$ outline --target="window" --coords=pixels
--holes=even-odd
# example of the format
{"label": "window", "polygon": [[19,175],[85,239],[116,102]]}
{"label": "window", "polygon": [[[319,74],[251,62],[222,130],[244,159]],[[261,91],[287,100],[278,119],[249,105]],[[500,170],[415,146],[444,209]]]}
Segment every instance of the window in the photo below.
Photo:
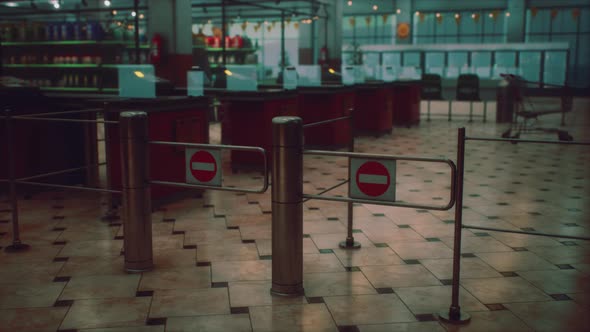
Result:
{"label": "window", "polygon": [[497,10],[493,11],[466,11],[456,12],[452,11],[440,12],[416,12],[413,18],[413,39],[415,44],[448,43],[503,43],[506,39],[506,15],[504,11]]}

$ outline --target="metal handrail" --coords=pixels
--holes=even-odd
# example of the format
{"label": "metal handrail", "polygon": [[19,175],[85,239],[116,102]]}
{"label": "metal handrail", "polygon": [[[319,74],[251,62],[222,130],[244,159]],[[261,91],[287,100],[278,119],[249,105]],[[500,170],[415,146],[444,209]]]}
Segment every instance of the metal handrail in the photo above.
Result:
{"label": "metal handrail", "polygon": [[93,167],[98,167],[106,165],[106,163],[98,163],[100,164],[93,165],[89,165],[80,167],[72,168],[64,170],[45,173],[35,175],[27,177],[15,179],[15,181],[25,181],[46,177],[56,175],[65,174],[76,171],[83,170]]}
{"label": "metal handrail", "polygon": [[322,125],[335,122],[344,120],[348,120],[352,118],[352,116],[343,116],[345,117],[340,117],[332,119],[326,120],[321,121],[307,124],[303,125],[303,129],[307,129],[308,128]]}
{"label": "metal handrail", "polygon": [[[105,110],[102,108],[95,108],[93,109],[74,110],[70,111],[51,112],[39,113],[35,113],[34,115],[30,115],[30,116],[36,116],[34,117],[43,116],[59,115],[68,114],[86,113],[95,112],[100,112]],[[1,117],[5,117],[7,116],[1,115],[0,116]],[[22,115],[28,117],[29,115]]]}
{"label": "metal handrail", "polygon": [[[346,180],[341,182],[331,187],[321,191],[315,195],[322,195],[343,185],[349,182],[350,180],[348,179]],[[305,203],[313,198],[309,198],[302,201]]]}
{"label": "metal handrail", "polygon": [[264,168],[264,180],[262,188],[258,189],[252,189],[228,187],[223,187],[207,185],[191,184],[176,182],[156,180],[150,180],[150,183],[159,185],[179,187],[189,188],[208,189],[237,192],[254,193],[262,193],[266,192],[269,186],[268,165],[266,152],[263,148],[246,146],[222,145],[214,144],[192,143],[157,141],[148,141],[149,144],[170,146],[189,147],[210,149],[246,151],[253,152],[257,152],[261,154],[263,158]]}
{"label": "metal handrail", "polygon": [[62,189],[74,189],[84,191],[100,192],[107,193],[121,194],[122,192],[121,191],[106,189],[90,187],[73,186],[53,184],[38,182],[23,181],[15,180],[14,183],[19,184],[31,185]]}
{"label": "metal handrail", "polygon": [[586,141],[563,141],[541,140],[528,140],[520,139],[498,138],[474,137],[465,137],[465,140],[482,141],[508,142],[513,143],[530,143],[547,144],[570,145],[590,145],[590,142]]}
{"label": "metal handrail", "polygon": [[74,119],[60,118],[46,118],[42,117],[22,116],[12,116],[12,119],[19,120],[30,120],[37,121],[60,122],[64,122],[83,123],[87,123],[108,124],[119,124],[119,121],[95,120]]}
{"label": "metal handrail", "polygon": [[[455,164],[452,160],[444,158],[429,158],[405,156],[394,156],[378,154],[371,154],[347,152],[326,151],[316,150],[304,150],[302,154],[356,158],[378,159],[387,160],[395,160],[442,163],[449,165],[451,172],[451,188],[449,202],[443,206],[434,206],[418,204],[413,204],[401,202],[389,202],[379,201],[378,204],[380,205],[411,208],[438,210],[443,211],[451,209],[455,205],[456,193],[457,168]],[[353,203],[376,204],[376,200],[340,197],[335,197],[307,194],[303,194],[303,198]]]}
{"label": "metal handrail", "polygon": [[580,240],[585,240],[590,241],[590,237],[574,236],[568,235],[564,235],[549,233],[538,232],[524,231],[504,229],[499,228],[487,227],[468,225],[463,224],[462,227],[467,229],[471,229],[491,231],[500,232],[532,235],[550,237],[554,237],[571,239]]}

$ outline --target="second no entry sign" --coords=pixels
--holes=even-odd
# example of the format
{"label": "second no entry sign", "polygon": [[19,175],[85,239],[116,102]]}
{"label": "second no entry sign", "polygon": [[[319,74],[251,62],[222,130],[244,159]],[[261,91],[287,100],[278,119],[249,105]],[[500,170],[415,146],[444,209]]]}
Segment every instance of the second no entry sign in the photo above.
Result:
{"label": "second no entry sign", "polygon": [[351,158],[351,177],[349,186],[351,198],[369,199],[379,201],[387,201],[391,202],[395,201],[395,173],[396,165],[394,160],[369,159],[357,158]]}

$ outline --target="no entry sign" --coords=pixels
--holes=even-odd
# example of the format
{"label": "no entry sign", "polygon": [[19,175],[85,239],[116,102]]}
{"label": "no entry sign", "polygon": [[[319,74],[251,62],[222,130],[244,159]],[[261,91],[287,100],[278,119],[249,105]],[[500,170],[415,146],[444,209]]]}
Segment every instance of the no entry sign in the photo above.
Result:
{"label": "no entry sign", "polygon": [[351,177],[349,185],[350,193],[350,198],[357,198],[391,202],[395,201],[395,173],[396,165],[394,160],[387,160],[351,158]]}
{"label": "no entry sign", "polygon": [[186,182],[193,184],[204,184],[214,186],[221,186],[221,181],[222,177],[221,172],[221,154],[219,150],[213,150],[191,149],[185,149],[186,171]]}

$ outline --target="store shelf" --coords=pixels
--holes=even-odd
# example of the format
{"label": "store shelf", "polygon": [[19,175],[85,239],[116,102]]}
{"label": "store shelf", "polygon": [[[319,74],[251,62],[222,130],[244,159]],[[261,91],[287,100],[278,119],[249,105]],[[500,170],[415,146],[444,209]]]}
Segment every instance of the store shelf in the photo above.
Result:
{"label": "store shelf", "polygon": [[105,93],[107,92],[118,93],[118,88],[101,88],[103,89],[97,88],[75,87],[41,87],[39,88],[43,91],[64,92],[101,92]]}
{"label": "store shelf", "polygon": [[[54,45],[58,46],[73,45],[119,45],[129,47],[133,47],[135,46],[133,42],[125,41],[110,40],[104,41],[82,40],[69,40],[65,41],[41,41],[19,42],[3,42],[1,46],[31,46]],[[149,45],[143,44],[139,47],[145,49],[149,48]]]}
{"label": "store shelf", "polygon": [[60,68],[69,69],[67,68],[76,69],[109,68],[115,68],[118,66],[114,64],[106,64],[102,65],[94,64],[4,64],[3,67],[6,68]]}

